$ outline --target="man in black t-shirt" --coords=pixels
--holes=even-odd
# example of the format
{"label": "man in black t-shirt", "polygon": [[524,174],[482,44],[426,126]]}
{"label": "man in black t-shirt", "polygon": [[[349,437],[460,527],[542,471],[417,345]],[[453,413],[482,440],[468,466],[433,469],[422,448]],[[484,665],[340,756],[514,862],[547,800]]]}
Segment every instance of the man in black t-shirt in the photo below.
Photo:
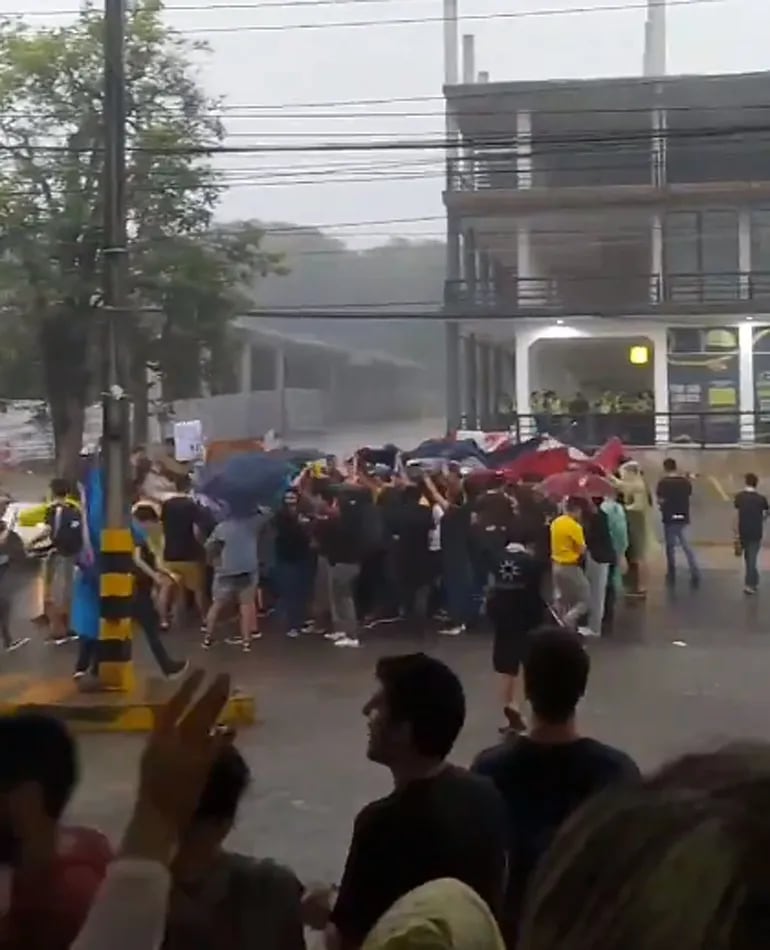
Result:
{"label": "man in black t-shirt", "polygon": [[700,572],[694,552],[688,540],[686,530],[690,523],[690,505],[692,493],[692,485],[689,475],[678,473],[676,461],[672,458],[666,458],[663,463],[664,475],[657,484],[656,494],[662,518],[667,565],[667,584],[673,587],[676,577],[675,555],[677,546],[682,548],[689,570],[691,587],[696,588],[700,585]]}
{"label": "man in black t-shirt", "polygon": [[588,798],[615,782],[639,778],[637,766],[625,753],[578,733],[575,710],[587,687],[590,662],[579,636],[563,627],[541,629],[533,635],[529,651],[524,663],[524,690],[532,712],[529,733],[481,753],[473,764],[473,771],[492,780],[504,800],[507,815],[509,866],[507,893],[501,918],[508,945],[513,946],[521,903],[529,876],[561,825]]}
{"label": "man in black t-shirt", "polygon": [[390,769],[396,786],[391,794],[366,806],[357,816],[338,896],[330,917],[344,948],[359,947],[377,920],[401,897],[424,883],[441,878],[456,878],[475,890],[497,914],[500,908],[506,868],[505,842],[507,837],[503,804],[491,782],[445,762],[465,720],[465,696],[457,676],[439,660],[420,653],[382,658],[377,665],[377,690],[364,708],[369,730],[368,758]]}
{"label": "man in black t-shirt", "polygon": [[736,551],[743,554],[745,569],[744,591],[748,594],[755,594],[759,584],[758,558],[761,548],[765,521],[769,508],[767,498],[757,490],[758,478],[754,473],[748,473],[745,477],[745,488],[735,495],[734,506],[736,511],[735,526]]}
{"label": "man in black t-shirt", "polygon": [[[168,569],[174,574],[182,590],[193,597],[202,626],[204,625],[207,609],[205,590],[206,586],[205,563],[202,540],[209,525],[207,515],[189,493],[189,478],[181,476],[176,481],[177,493],[166,499],[161,506],[161,518],[164,540],[163,560]],[[164,628],[168,626],[172,607],[173,586],[163,590],[161,601],[162,624]]]}

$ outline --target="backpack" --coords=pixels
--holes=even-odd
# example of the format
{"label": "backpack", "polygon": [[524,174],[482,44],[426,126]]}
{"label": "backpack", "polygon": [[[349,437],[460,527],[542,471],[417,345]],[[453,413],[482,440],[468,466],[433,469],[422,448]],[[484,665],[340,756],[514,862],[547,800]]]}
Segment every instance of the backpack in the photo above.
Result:
{"label": "backpack", "polygon": [[50,505],[48,511],[46,521],[51,531],[51,541],[54,552],[69,557],[76,557],[81,551],[83,547],[83,518],[81,512],[72,505],[64,503]]}
{"label": "backpack", "polygon": [[384,522],[381,509],[375,503],[369,490],[358,486],[345,486],[338,492],[339,504],[339,523],[341,529],[349,539],[358,557],[367,557],[381,548],[384,542]]}

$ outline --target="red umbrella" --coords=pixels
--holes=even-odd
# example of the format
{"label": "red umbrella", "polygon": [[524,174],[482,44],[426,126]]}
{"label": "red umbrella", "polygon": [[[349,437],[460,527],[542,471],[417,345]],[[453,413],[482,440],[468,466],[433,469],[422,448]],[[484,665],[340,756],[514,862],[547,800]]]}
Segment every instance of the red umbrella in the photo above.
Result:
{"label": "red umbrella", "polygon": [[608,497],[614,495],[616,490],[613,484],[605,477],[583,470],[558,473],[548,477],[538,486],[542,493],[553,499],[561,499],[569,496],[594,497]]}

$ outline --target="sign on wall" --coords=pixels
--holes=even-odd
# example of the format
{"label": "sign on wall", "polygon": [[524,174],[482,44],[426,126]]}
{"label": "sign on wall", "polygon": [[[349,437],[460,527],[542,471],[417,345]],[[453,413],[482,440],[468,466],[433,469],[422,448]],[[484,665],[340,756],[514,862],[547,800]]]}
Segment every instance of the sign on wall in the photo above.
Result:
{"label": "sign on wall", "polygon": [[752,335],[753,370],[754,380],[756,420],[755,436],[756,440],[765,443],[770,442],[770,328],[755,328]]}
{"label": "sign on wall", "polygon": [[684,327],[669,329],[667,352],[668,366],[669,410],[672,414],[669,437],[673,440],[719,443],[736,443],[739,439],[740,372],[738,332],[735,328],[723,327],[695,328]]}

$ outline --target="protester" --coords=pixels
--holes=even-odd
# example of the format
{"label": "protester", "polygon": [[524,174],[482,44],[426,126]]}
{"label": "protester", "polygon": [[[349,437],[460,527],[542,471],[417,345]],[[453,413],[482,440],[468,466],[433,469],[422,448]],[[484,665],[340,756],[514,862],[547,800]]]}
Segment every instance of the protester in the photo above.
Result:
{"label": "protester", "polygon": [[594,498],[584,504],[583,522],[586,546],[585,572],[589,585],[590,595],[587,627],[580,631],[586,636],[597,637],[601,635],[610,570],[615,561],[615,552],[607,516],[601,507],[602,498]]}
{"label": "protester", "polygon": [[629,544],[628,522],[625,509],[616,498],[608,497],[602,501],[601,508],[606,516],[614,554],[614,558],[610,568],[604,607],[604,617],[602,625],[602,634],[612,634],[614,627],[615,611],[618,598],[623,594],[623,580],[628,568],[627,555]]}
{"label": "protester", "polygon": [[750,745],[699,756],[688,756],[663,768],[643,783],[616,789],[592,800],[566,823],[534,875],[521,927],[518,950],[738,950],[761,950],[768,941],[767,854],[769,844],[768,801],[770,751],[766,746]]}
{"label": "protester", "polygon": [[443,635],[456,636],[465,632],[474,619],[473,572],[470,553],[470,507],[466,502],[462,480],[456,472],[450,472],[446,484],[446,496],[440,492],[432,478],[426,474],[423,482],[434,505],[439,507],[443,513],[437,521],[437,529],[439,533],[442,577],[444,584],[444,594],[449,623],[439,631]]}
{"label": "protester", "polygon": [[311,595],[315,578],[316,558],[311,546],[311,518],[300,510],[300,499],[296,489],[285,493],[283,503],[273,518],[274,535],[275,575],[278,598],[278,608],[286,628],[287,636],[297,638],[306,626]]}
{"label": "protester", "polygon": [[651,508],[651,496],[640,467],[636,461],[627,461],[620,467],[619,476],[615,483],[621,495],[626,512],[629,541],[627,556],[629,564],[633,569],[631,595],[644,599],[647,593],[646,587],[648,568],[648,562],[653,544],[653,534],[650,522]]}
{"label": "protester", "polygon": [[29,643],[29,637],[20,638],[12,636],[12,615],[14,603],[14,596],[19,586],[19,570],[26,560],[26,554],[24,544],[18,533],[11,528],[6,519],[9,500],[5,499],[0,502],[0,638],[4,651],[12,652]]}
{"label": "protester", "polygon": [[46,506],[44,517],[44,527],[30,540],[29,545],[34,546],[44,539],[49,540],[51,547],[46,562],[44,586],[50,631],[49,640],[58,645],[65,643],[76,636],[70,629],[70,612],[76,561],[83,548],[83,516],[79,506],[72,500],[70,485],[65,479],[55,478],[50,483],[51,502]]}
{"label": "protester", "polygon": [[656,490],[656,494],[662,518],[667,565],[666,583],[670,586],[674,586],[676,581],[676,548],[681,547],[689,569],[691,588],[697,588],[700,584],[700,573],[695,554],[687,537],[686,530],[690,523],[690,504],[692,492],[692,484],[689,476],[678,473],[676,461],[672,458],[666,458],[663,463],[664,476],[659,480]]}
{"label": "protester", "polygon": [[747,473],[744,479],[745,487],[735,495],[734,504],[735,511],[734,534],[737,554],[742,554],[745,567],[744,592],[749,595],[756,594],[759,586],[759,577],[758,560],[761,549],[765,523],[769,509],[767,498],[758,491],[758,478],[754,473]]}
{"label": "protester", "polygon": [[[465,721],[465,692],[455,674],[440,661],[420,653],[383,658],[376,664],[377,689],[363,709],[369,725],[368,758],[389,768],[396,786],[391,794],[366,806],[357,816],[339,891],[329,918],[341,947],[359,947],[381,916],[397,899],[429,881],[449,876],[465,883],[483,898],[495,913],[499,912],[506,867],[504,813],[497,793],[489,782],[445,762]],[[328,893],[316,893],[311,898],[321,909],[329,899]]]}
{"label": "protester", "polygon": [[332,628],[326,635],[336,646],[356,648],[360,646],[360,623],[355,600],[355,586],[361,569],[362,549],[362,526],[361,509],[372,502],[365,490],[340,486],[331,492],[328,512],[317,520],[317,538],[319,549],[328,566],[329,600]]}
{"label": "protester", "polygon": [[193,672],[156,715],[154,728],[142,755],[137,793],[117,858],[108,868],[85,922],[70,950],[159,950],[164,936],[171,881],[169,868],[183,834],[194,814],[217,756],[230,740],[222,730],[215,728],[230,691],[229,676],[220,675],[193,701],[203,681],[203,672]]}
{"label": "protester", "polygon": [[565,628],[554,627],[541,629],[531,638],[524,666],[524,690],[533,715],[527,735],[506,742],[479,755],[472,768],[475,772],[492,780],[504,801],[508,819],[508,884],[504,908],[504,933],[511,947],[518,920],[518,915],[530,875],[561,825],[585,800],[613,783],[638,778],[639,772],[633,761],[621,751],[579,733],[576,710],[587,689],[590,661],[579,637]]}
{"label": "protester", "polygon": [[250,773],[243,756],[229,743],[221,749],[213,762],[192,819],[181,832],[172,868],[173,882],[169,903],[164,950],[219,950],[222,946],[232,950],[304,950],[301,898],[302,886],[292,872],[271,860],[262,860],[223,850],[223,842],[233,828],[239,804],[250,783]]}
{"label": "protester", "polygon": [[553,578],[558,605],[565,623],[576,628],[582,619],[589,611],[590,599],[590,588],[581,564],[586,554],[586,543],[582,522],[584,508],[582,498],[568,498],[564,505],[564,512],[553,520],[550,525],[551,553],[553,568]]}
{"label": "protester", "polygon": [[228,642],[240,646],[244,652],[250,652],[252,640],[260,638],[256,603],[259,578],[259,561],[257,547],[257,534],[267,516],[263,514],[244,517],[227,517],[215,527],[206,542],[206,552],[214,569],[211,604],[204,627],[203,649],[209,649],[214,643],[217,624],[224,608],[233,602],[238,606],[239,626],[239,636],[228,638]]}
{"label": "protester", "polygon": [[490,586],[487,601],[487,612],[494,630],[493,653],[493,667],[501,679],[501,695],[505,720],[504,730],[522,731],[525,727],[521,709],[520,682],[520,666],[528,645],[529,634],[544,622],[547,608],[543,598],[543,577],[546,566],[536,558],[534,545],[518,543],[506,530],[502,549],[498,552],[490,549]]}
{"label": "protester", "polygon": [[77,754],[74,742],[62,722],[46,715],[22,712],[0,718],[0,865],[12,874],[8,908],[0,920],[0,942],[1,946],[48,950],[68,950],[80,930],[111,856],[108,840],[94,830],[78,827],[63,827],[60,823],[78,780]]}
{"label": "protester", "polygon": [[457,880],[447,878],[431,881],[415,889],[397,901],[383,915],[368,935],[362,950],[486,950],[504,950],[503,940],[496,922],[487,905],[472,889]]}
{"label": "protester", "polygon": [[132,618],[143,632],[150,651],[164,676],[172,678],[186,672],[189,663],[172,660],[160,636],[160,616],[156,607],[156,597],[161,598],[166,587],[175,584],[174,575],[160,565],[147,536],[159,525],[159,517],[154,505],[140,505],[135,506],[133,515],[134,523],[134,588],[132,602]]}
{"label": "protester", "polygon": [[161,511],[164,541],[163,560],[166,567],[178,578],[178,585],[164,587],[160,601],[163,630],[168,628],[177,593],[189,594],[193,598],[204,635],[207,610],[203,550],[204,537],[209,524],[200,507],[190,495],[190,483],[188,475],[176,475],[175,480],[175,493],[163,501]]}

